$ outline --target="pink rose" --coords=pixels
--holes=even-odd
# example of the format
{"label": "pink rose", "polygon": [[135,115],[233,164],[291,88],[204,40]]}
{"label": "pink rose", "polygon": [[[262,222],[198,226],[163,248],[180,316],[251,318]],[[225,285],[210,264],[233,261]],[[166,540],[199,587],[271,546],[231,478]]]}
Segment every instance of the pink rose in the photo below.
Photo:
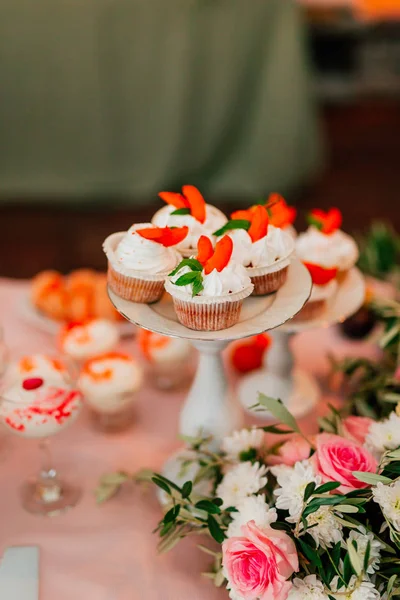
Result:
{"label": "pink rose", "polygon": [[368,417],[354,416],[350,416],[343,420],[343,429],[344,437],[360,443],[360,444],[364,444],[371,425],[374,421]]}
{"label": "pink rose", "polygon": [[223,564],[228,583],[228,588],[238,595],[249,600],[257,599],[264,600],[286,600],[292,587],[291,583],[286,580],[299,568],[298,557],[295,545],[291,538],[282,531],[274,530],[268,527],[261,529],[256,526],[254,521],[250,521],[242,529],[243,536],[230,538],[224,541],[222,546],[223,556]]}
{"label": "pink rose", "polygon": [[295,435],[290,439],[279,447],[277,454],[268,456],[266,461],[270,465],[278,465],[283,464],[289,466],[293,466],[296,462],[304,460],[309,458],[311,448],[309,443],[300,435]]}
{"label": "pink rose", "polygon": [[324,482],[335,481],[342,485],[334,491],[345,494],[354,490],[368,487],[368,485],[360,481],[353,476],[351,472],[356,471],[376,473],[378,464],[375,458],[364,448],[357,442],[335,435],[324,433],[316,436],[316,452],[312,457],[315,469],[322,478]]}

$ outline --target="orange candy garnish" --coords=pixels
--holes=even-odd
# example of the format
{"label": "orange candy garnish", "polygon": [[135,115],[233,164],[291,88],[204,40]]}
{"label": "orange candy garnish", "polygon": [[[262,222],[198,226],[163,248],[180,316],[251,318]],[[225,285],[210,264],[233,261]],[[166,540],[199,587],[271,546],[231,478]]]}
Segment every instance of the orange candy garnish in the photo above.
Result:
{"label": "orange candy garnish", "polygon": [[177,209],[185,208],[189,208],[191,216],[201,223],[204,223],[206,218],[206,203],[200,191],[194,185],[185,185],[182,189],[182,194],[169,192],[161,192],[157,195],[168,204],[173,206]]}
{"label": "orange candy garnish", "polygon": [[211,273],[215,268],[219,273],[227,266],[230,260],[233,250],[233,242],[231,238],[226,234],[221,240],[217,242],[213,256],[207,261],[204,267],[204,273],[207,275]]}
{"label": "orange candy garnish", "polygon": [[271,224],[276,227],[281,228],[285,227],[292,224],[296,218],[297,214],[297,210],[293,207],[288,206],[284,198],[280,194],[276,193],[272,193],[269,197],[268,201],[266,205],[269,215]]}
{"label": "orange candy garnish", "polygon": [[180,243],[185,239],[188,234],[189,228],[186,226],[177,228],[162,227],[164,228],[156,227],[144,228],[133,232],[138,234],[142,237],[146,239],[160,244],[166,247],[174,246]]}
{"label": "orange candy garnish", "polygon": [[251,339],[234,345],[231,356],[232,364],[237,371],[241,373],[247,373],[251,371],[256,370],[262,367],[264,354],[271,345],[271,338],[266,334],[261,334]]}
{"label": "orange candy garnish", "polygon": [[234,220],[247,220],[251,221],[254,211],[253,209],[256,207],[252,207],[246,210],[240,210],[236,211],[231,214],[231,219]]}
{"label": "orange candy garnish", "polygon": [[263,205],[259,205],[255,208],[250,227],[248,233],[251,238],[253,243],[261,239],[267,235],[268,229],[269,219],[267,210]]}
{"label": "orange candy garnish", "polygon": [[207,262],[214,254],[214,250],[213,245],[210,239],[206,236],[200,236],[198,243],[198,251],[197,260],[204,266]]}
{"label": "orange candy garnish", "polygon": [[340,228],[342,224],[342,214],[340,210],[336,208],[332,208],[327,212],[320,209],[315,209],[311,211],[310,216],[311,220],[317,222],[320,227],[320,231],[325,234],[328,235],[332,234]]}
{"label": "orange candy garnish", "polygon": [[97,369],[93,369],[93,365],[102,361],[107,360],[121,360],[129,362],[132,360],[130,356],[126,354],[117,352],[109,352],[95,357],[86,361],[82,369],[82,373],[90,377],[94,381],[107,381],[113,378],[114,372],[112,368],[104,368],[101,372]]}
{"label": "orange candy garnish", "polygon": [[184,208],[188,208],[189,206],[187,201],[182,194],[171,192],[161,192],[157,195],[168,204],[173,206],[177,209]]}
{"label": "orange candy garnish", "polygon": [[316,264],[310,263],[303,263],[309,271],[312,279],[313,283],[317,285],[326,285],[336,277],[338,268],[326,269]]}

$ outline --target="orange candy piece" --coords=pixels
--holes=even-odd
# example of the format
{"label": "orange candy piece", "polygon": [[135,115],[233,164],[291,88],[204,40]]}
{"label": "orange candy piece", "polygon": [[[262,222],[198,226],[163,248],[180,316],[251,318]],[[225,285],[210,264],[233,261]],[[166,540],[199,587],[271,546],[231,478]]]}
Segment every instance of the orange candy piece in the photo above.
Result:
{"label": "orange candy piece", "polygon": [[269,197],[268,201],[266,205],[270,218],[270,223],[276,227],[280,228],[285,227],[292,224],[296,218],[297,214],[297,210],[293,207],[288,206],[284,198],[280,194],[276,193],[272,193]]}
{"label": "orange candy piece", "polygon": [[214,250],[213,245],[210,239],[206,236],[201,236],[198,242],[198,251],[197,260],[204,266],[207,262],[214,254]]}
{"label": "orange candy piece", "polygon": [[161,192],[157,195],[168,204],[173,206],[177,209],[186,208],[190,207],[186,199],[182,194],[171,192]]}
{"label": "orange candy piece", "polygon": [[149,331],[148,330],[140,329],[138,335],[138,344],[141,351],[143,355],[150,363],[153,359],[153,351],[164,347],[168,345],[171,340],[167,336],[163,336]]}
{"label": "orange candy piece", "polygon": [[310,214],[311,218],[321,224],[321,232],[327,235],[332,234],[340,228],[342,224],[342,214],[340,210],[336,208],[332,208],[327,212],[320,209],[316,209],[312,210]]}
{"label": "orange candy piece", "polygon": [[336,277],[338,268],[326,269],[316,264],[310,263],[303,263],[309,271],[312,279],[313,283],[317,285],[326,285]]}
{"label": "orange candy piece", "polygon": [[250,227],[248,233],[251,238],[253,243],[261,239],[267,235],[268,229],[269,219],[267,209],[261,205],[257,205],[255,208]]}
{"label": "orange candy piece", "polygon": [[189,228],[186,226],[177,228],[162,227],[164,228],[156,227],[144,228],[136,231],[135,233],[148,240],[153,241],[162,245],[168,247],[174,246],[180,243],[185,239],[188,234]]}
{"label": "orange candy piece", "polygon": [[230,260],[233,250],[233,243],[231,238],[226,234],[221,240],[217,242],[213,256],[207,261],[204,267],[204,271],[206,275],[210,274],[215,268],[219,273],[227,266]]}
{"label": "orange candy piece", "polygon": [[201,223],[204,223],[206,218],[206,204],[204,198],[199,190],[195,186],[189,185],[185,185],[182,189],[183,194],[186,199],[192,215],[195,219]]}
{"label": "orange candy piece", "polygon": [[247,220],[251,221],[252,219],[253,211],[251,207],[250,209],[244,210],[240,210],[236,211],[231,214],[231,219],[234,220]]}

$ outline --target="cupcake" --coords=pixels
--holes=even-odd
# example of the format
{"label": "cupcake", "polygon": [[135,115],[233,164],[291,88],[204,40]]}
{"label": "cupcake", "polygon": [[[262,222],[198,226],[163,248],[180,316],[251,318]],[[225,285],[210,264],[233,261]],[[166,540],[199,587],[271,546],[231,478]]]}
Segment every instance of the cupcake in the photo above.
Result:
{"label": "cupcake", "polygon": [[82,321],[95,316],[94,311],[94,288],[97,275],[95,271],[88,269],[79,269],[72,272],[65,280],[66,289],[68,294],[68,317],[69,321]]}
{"label": "cupcake", "polygon": [[140,329],[138,335],[138,344],[141,355],[144,359],[147,371],[149,375],[148,379],[160,389],[173,389],[178,387],[189,379],[192,374],[192,370],[191,359],[194,353],[193,348],[187,340],[180,338],[172,338],[142,329]]}
{"label": "cupcake", "polygon": [[[84,365],[78,380],[78,386],[84,396],[86,403],[96,415],[108,419],[107,423],[112,429],[118,424],[118,428],[128,423],[127,416],[131,417],[131,412],[135,399],[135,394],[141,386],[143,378],[142,370],[138,364],[131,356],[122,353],[112,352],[97,356],[87,361]],[[102,425],[107,424],[103,418]]]}
{"label": "cupcake", "polygon": [[296,244],[296,249],[298,257],[304,262],[308,262],[315,263],[326,268],[332,268],[336,266],[339,280],[341,280],[350,269],[357,263],[359,256],[359,251],[355,240],[350,236],[340,230],[342,222],[342,213],[336,208],[332,208],[327,212],[317,209],[313,210],[308,217],[310,225],[307,231],[299,235]]}
{"label": "cupcake", "polygon": [[124,299],[141,303],[150,303],[158,301],[162,296],[164,289],[164,283],[169,272],[179,263],[181,256],[173,247],[179,245],[187,236],[189,230],[187,226],[173,228],[165,227],[159,227],[149,224],[138,224],[133,226],[125,233],[121,232],[110,235],[104,242],[103,248],[108,260],[108,285],[114,293]]}
{"label": "cupcake", "polygon": [[119,341],[119,331],[117,325],[110,321],[103,319],[93,319],[83,323],[71,323],[63,327],[60,334],[60,343],[62,352],[74,361],[83,361],[98,354],[108,352],[114,349]]}
{"label": "cupcake", "polygon": [[62,275],[56,271],[43,271],[33,278],[31,286],[31,300],[33,305],[41,312],[56,320],[64,320],[67,318],[68,306],[68,295]]}
{"label": "cupcake", "polygon": [[334,297],[338,287],[337,278],[337,267],[327,268],[317,264],[304,262],[304,264],[309,271],[312,279],[313,285],[310,298],[306,304],[294,319],[300,321],[309,320],[317,318],[321,316],[327,306],[328,302]]}
{"label": "cupcake", "polygon": [[187,237],[176,247],[184,257],[190,257],[196,252],[198,240],[203,234],[211,238],[213,232],[223,226],[227,220],[226,216],[217,208],[206,203],[202,195],[196,187],[188,185],[182,187],[182,194],[169,192],[160,192],[158,196],[168,204],[158,211],[154,216],[152,220],[153,224],[160,227],[168,226],[173,227],[178,227],[187,226],[189,231]]}
{"label": "cupcake", "polygon": [[197,257],[183,260],[171,274],[165,284],[166,291],[171,294],[178,320],[185,326],[191,329],[202,331],[215,331],[231,327],[239,320],[243,300],[253,292],[253,285],[243,266],[232,259],[233,243],[229,236],[225,236],[216,244],[215,251],[209,237],[203,236],[199,239]]}
{"label": "cupcake", "polygon": [[291,256],[294,251],[294,240],[290,235],[281,229],[269,224],[269,218],[267,210],[264,206],[258,205],[246,211],[238,211],[232,214],[235,218],[228,222],[225,226],[215,233],[219,235],[226,234],[233,240],[233,260],[239,262],[245,267],[254,287],[253,295],[264,295],[275,292],[286,282]]}
{"label": "cupcake", "polygon": [[11,362],[5,374],[5,378],[8,383],[22,380],[28,378],[35,378],[39,377],[46,380],[50,380],[54,383],[61,383],[69,380],[69,373],[62,361],[57,358],[43,354],[25,355],[17,361]]}
{"label": "cupcake", "polygon": [[[296,230],[294,229],[293,224],[296,218],[297,214],[296,208],[289,206],[281,195],[273,192],[265,203],[261,202],[266,208],[268,213],[270,225],[284,230],[294,238],[297,236]],[[253,205],[251,208],[244,211],[236,211],[231,215],[231,219],[246,219],[251,220],[251,216],[254,212],[257,206],[258,205]]]}

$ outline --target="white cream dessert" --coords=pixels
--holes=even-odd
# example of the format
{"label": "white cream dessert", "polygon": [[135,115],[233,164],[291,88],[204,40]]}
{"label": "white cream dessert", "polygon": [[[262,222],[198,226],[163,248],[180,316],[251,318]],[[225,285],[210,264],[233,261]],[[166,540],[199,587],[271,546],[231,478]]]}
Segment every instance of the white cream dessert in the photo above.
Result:
{"label": "white cream dessert", "polygon": [[191,255],[196,248],[199,239],[202,235],[206,235],[212,238],[213,232],[219,229],[227,222],[227,218],[220,210],[213,206],[205,203],[205,201],[199,190],[193,186],[183,186],[181,195],[169,192],[162,192],[158,195],[168,204],[155,214],[152,220],[153,224],[160,227],[178,227],[187,226],[189,231],[187,237],[176,247],[183,255],[187,256]]}
{"label": "white cream dessert", "polygon": [[293,253],[295,245],[292,236],[282,229],[269,225],[267,235],[257,241],[253,242],[248,232],[244,229],[237,229],[227,232],[234,244],[233,259],[246,267],[259,267],[272,266],[279,261],[280,269],[290,264],[290,257]]}
{"label": "white cream dessert", "polygon": [[6,383],[11,383],[25,378],[40,377],[47,381],[49,379],[54,383],[65,383],[69,378],[69,374],[64,364],[57,358],[43,354],[35,354],[25,356],[16,361],[12,362],[9,366],[5,374]]}
{"label": "white cream dessert", "polygon": [[62,351],[69,357],[78,361],[84,360],[98,354],[110,351],[115,348],[119,341],[119,330],[115,323],[104,319],[94,319],[86,323],[80,324],[71,324],[62,329],[60,339]]}
{"label": "white cream dessert", "polygon": [[19,381],[4,389],[2,394],[3,398],[0,407],[0,415],[4,424],[15,433],[25,437],[34,438],[44,438],[56,434],[74,421],[78,415],[82,404],[82,394],[77,390],[72,388],[65,383],[61,384],[57,381],[48,380],[38,377],[30,377]]}
{"label": "white cream dessert", "polygon": [[181,256],[173,247],[178,245],[188,236],[188,227],[171,228],[167,227],[160,228],[150,224],[144,223],[132,226],[128,232],[121,232],[110,235],[103,244],[103,248],[108,260],[108,267],[107,280],[109,288],[117,295],[126,300],[142,303],[151,303],[160,299],[164,290],[164,282],[169,272],[179,263]]}
{"label": "white cream dessert", "polygon": [[88,404],[97,412],[107,414],[117,413],[132,403],[134,394],[141,386],[143,377],[142,370],[135,360],[128,355],[114,352],[98,356],[86,362],[79,377],[78,385]]}
{"label": "white cream dessert", "polygon": [[192,351],[192,346],[188,341],[182,338],[175,338],[169,337],[141,329],[138,334],[138,342],[141,353],[148,362],[162,366],[181,365],[188,357]]}
{"label": "white cream dessert", "polygon": [[306,232],[299,235],[296,244],[296,252],[301,261],[320,265],[326,268],[336,267],[341,272],[345,272],[355,265],[359,257],[359,251],[356,242],[352,237],[340,230],[342,222],[342,217],[341,212],[337,209],[333,208],[326,212],[319,209],[315,209],[309,214],[308,219],[310,226]]}

